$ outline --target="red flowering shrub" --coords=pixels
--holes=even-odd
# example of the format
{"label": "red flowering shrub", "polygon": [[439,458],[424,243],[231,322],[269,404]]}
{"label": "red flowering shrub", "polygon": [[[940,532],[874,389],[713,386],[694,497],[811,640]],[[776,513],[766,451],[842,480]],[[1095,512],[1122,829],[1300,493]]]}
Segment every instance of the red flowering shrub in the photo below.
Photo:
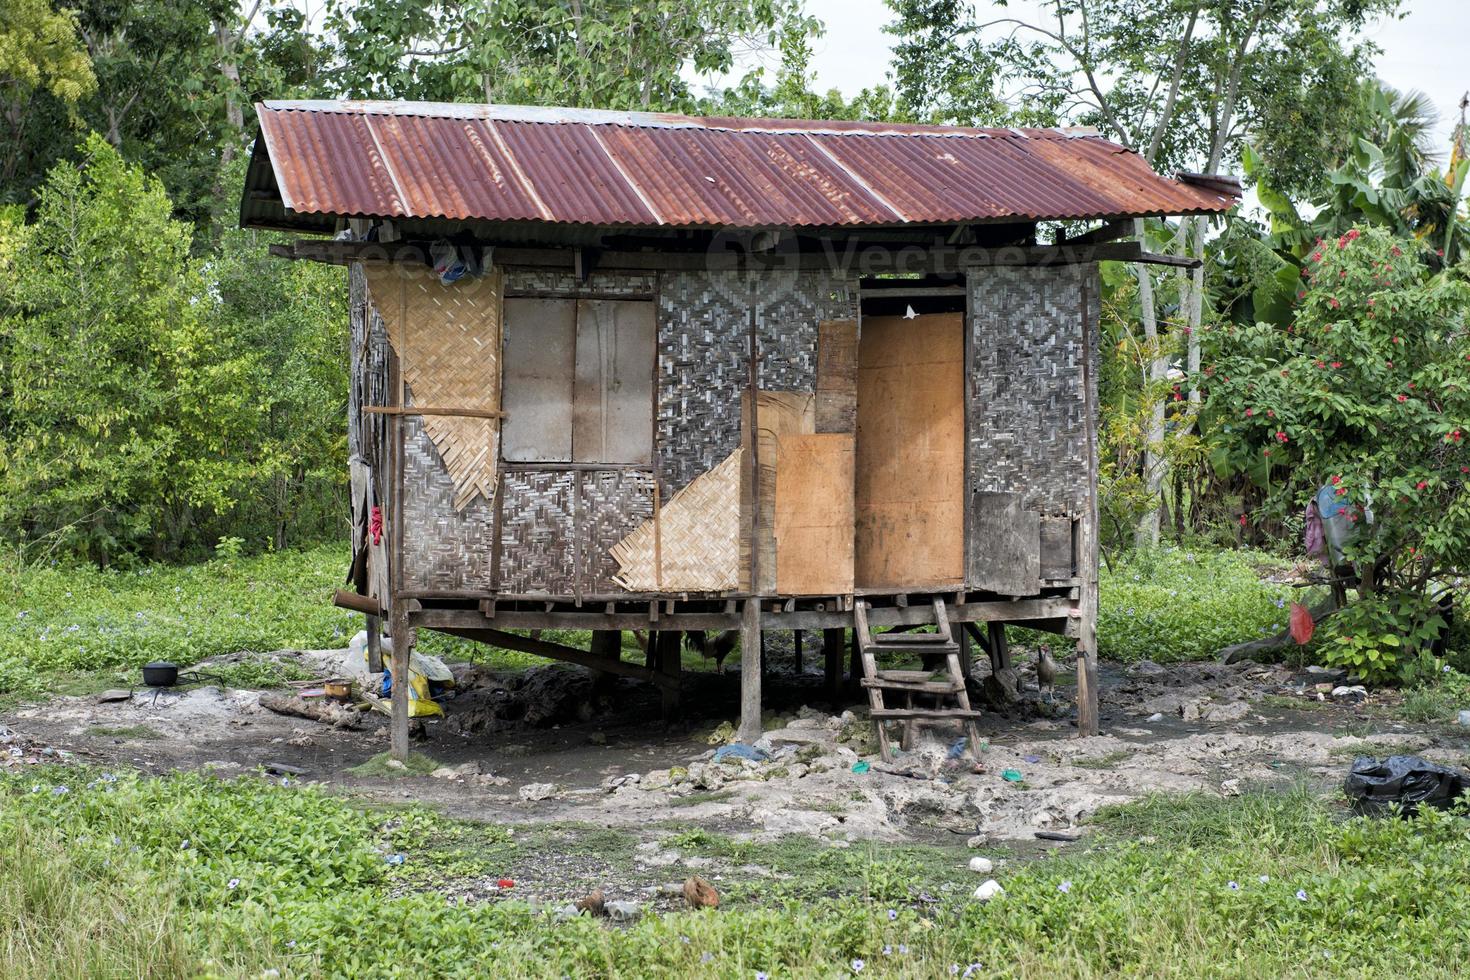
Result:
{"label": "red flowering shrub", "polygon": [[1214,448],[1214,466],[1227,473],[1244,472],[1267,492],[1267,506],[1278,515],[1299,514],[1319,487],[1330,483],[1360,521],[1371,511],[1371,529],[1353,547],[1360,571],[1372,569],[1364,588],[1436,593],[1456,574],[1470,573],[1470,445],[1461,436],[1470,425],[1470,289],[1464,268],[1430,274],[1428,249],[1367,227],[1354,230],[1312,251],[1304,269],[1306,288],[1289,329],[1263,324],[1217,331],[1205,358],[1210,367],[1197,378],[1205,398],[1200,430]]}

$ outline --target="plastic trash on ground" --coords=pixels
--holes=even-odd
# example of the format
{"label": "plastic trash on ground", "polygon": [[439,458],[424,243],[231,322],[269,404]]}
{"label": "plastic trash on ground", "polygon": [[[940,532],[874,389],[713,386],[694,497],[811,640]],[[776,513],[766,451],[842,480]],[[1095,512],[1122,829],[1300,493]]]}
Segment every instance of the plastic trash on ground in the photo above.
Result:
{"label": "plastic trash on ground", "polygon": [[1470,790],[1470,773],[1430,762],[1417,756],[1392,756],[1382,760],[1364,756],[1354,761],[1344,784],[1344,791],[1351,801],[1354,811],[1361,814],[1380,815],[1388,813],[1394,804],[1399,804],[1402,814],[1411,815],[1423,804],[1446,810],[1463,794]]}

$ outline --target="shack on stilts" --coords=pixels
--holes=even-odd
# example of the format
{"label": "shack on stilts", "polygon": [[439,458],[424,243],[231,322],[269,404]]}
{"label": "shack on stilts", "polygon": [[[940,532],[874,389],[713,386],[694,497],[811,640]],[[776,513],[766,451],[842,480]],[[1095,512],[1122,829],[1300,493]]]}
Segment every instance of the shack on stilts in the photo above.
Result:
{"label": "shack on stilts", "polygon": [[[1221,214],[1239,201],[1239,182],[1219,176],[1158,177],[1138,155],[1085,130],[975,129],[881,123],[721,118],[492,105],[306,101],[264,103],[241,206],[242,226],[326,235],[271,248],[277,255],[350,267],[352,384],[349,417],[356,591],[338,601],[389,624],[394,678],[405,677],[415,630],[432,629],[659,685],[667,712],[678,710],[681,633],[740,631],[741,738],[760,735],[762,631],[821,631],[828,687],[835,695],[852,630],[854,678],[867,691],[886,754],[886,721],[975,720],[964,687],[970,637],[1005,667],[1007,623],[1052,632],[1077,643],[1078,730],[1096,732],[1098,262],[1189,263],[1124,241],[1137,217]],[[880,669],[875,655],[890,650],[931,654],[939,672]],[[392,753],[408,754],[407,684],[393,684]],[[645,664],[621,660],[621,631],[647,631]],[[590,630],[589,650],[526,635],[525,631]],[[879,632],[929,623],[937,633]]]}

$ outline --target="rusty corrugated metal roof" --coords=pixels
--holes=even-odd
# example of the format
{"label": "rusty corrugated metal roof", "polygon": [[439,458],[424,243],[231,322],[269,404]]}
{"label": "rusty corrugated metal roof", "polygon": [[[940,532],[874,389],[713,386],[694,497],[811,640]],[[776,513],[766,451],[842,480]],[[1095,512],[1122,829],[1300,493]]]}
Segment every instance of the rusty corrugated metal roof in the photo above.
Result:
{"label": "rusty corrugated metal roof", "polygon": [[610,227],[729,228],[894,226],[1221,213],[1239,200],[1216,184],[1205,186],[1160,178],[1138,155],[1089,131],[984,129],[859,122],[687,117],[669,114],[478,105],[340,101],[282,101],[257,106],[261,129],[242,206],[243,225],[321,228],[321,216],[369,216],[556,223]]}

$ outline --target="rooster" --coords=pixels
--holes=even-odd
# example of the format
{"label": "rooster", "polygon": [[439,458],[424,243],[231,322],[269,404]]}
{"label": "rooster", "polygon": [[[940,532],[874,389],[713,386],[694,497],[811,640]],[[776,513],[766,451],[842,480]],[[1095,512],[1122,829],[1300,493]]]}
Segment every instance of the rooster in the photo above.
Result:
{"label": "rooster", "polygon": [[1054,698],[1054,689],[1055,681],[1058,671],[1058,666],[1051,656],[1050,647],[1044,644],[1039,649],[1036,670],[1038,685],[1038,690],[1047,694],[1049,700]]}
{"label": "rooster", "polygon": [[733,650],[739,637],[739,632],[734,630],[719,631],[712,637],[704,630],[699,631],[686,631],[683,638],[685,645],[691,650],[716,661],[716,673],[723,673],[723,662]]}

